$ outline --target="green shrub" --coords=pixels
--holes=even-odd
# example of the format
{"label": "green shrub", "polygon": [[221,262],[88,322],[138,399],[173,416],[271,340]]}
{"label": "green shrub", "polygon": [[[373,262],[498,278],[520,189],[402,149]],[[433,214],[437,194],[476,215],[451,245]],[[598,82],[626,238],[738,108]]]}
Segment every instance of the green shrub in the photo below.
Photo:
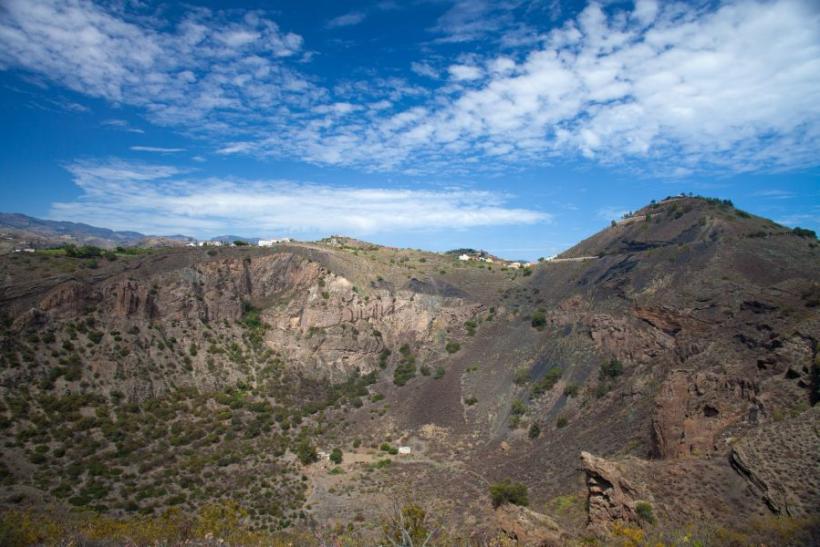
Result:
{"label": "green shrub", "polygon": [[638,502],[636,505],[636,512],[641,519],[646,522],[654,525],[656,521],[651,504],[647,502]]}
{"label": "green shrub", "polygon": [[539,309],[533,312],[531,320],[531,326],[538,330],[542,330],[546,325],[546,321],[545,312]]}
{"label": "green shrub", "polygon": [[403,386],[416,375],[416,367],[414,362],[404,362],[397,366],[394,373],[393,383],[398,386]]}
{"label": "green shrub", "polygon": [[623,371],[623,366],[619,360],[613,358],[609,362],[602,365],[599,372],[599,379],[602,380],[610,379],[614,379],[622,375]]}
{"label": "green shrub", "polygon": [[446,344],[445,349],[449,354],[453,354],[459,351],[461,347],[459,343],[455,341],[450,341]]}
{"label": "green shrub", "polygon": [[445,375],[445,371],[444,367],[440,366],[438,366],[435,370],[433,374],[433,379],[437,380],[441,378]]}
{"label": "green shrub", "polygon": [[379,367],[384,370],[387,366],[389,357],[391,355],[391,351],[385,347],[379,354]]}
{"label": "green shrub", "polygon": [[308,465],[317,461],[318,461],[318,454],[316,448],[307,438],[303,438],[297,445],[296,450],[296,454],[300,462],[304,465]]}
{"label": "green shrub", "polygon": [[550,390],[551,390],[560,379],[563,372],[561,368],[555,367],[547,371],[545,375],[533,385],[531,392],[533,397],[537,397]]}
{"label": "green shrub", "polygon": [[342,450],[338,448],[334,448],[331,453],[329,457],[330,461],[337,465],[341,464],[343,459],[343,455]]}
{"label": "green shrub", "polygon": [[529,368],[525,366],[516,368],[514,375],[514,383],[520,386],[525,384],[530,381],[530,377]]}
{"label": "green shrub", "polygon": [[791,231],[795,235],[805,238],[817,239],[816,233],[813,230],[796,227]]}
{"label": "green shrub", "polygon": [[477,324],[474,320],[470,320],[466,322],[465,321],[464,325],[468,335],[470,336],[474,336],[476,331],[477,325]]}
{"label": "green shrub", "polygon": [[493,505],[496,508],[506,503],[522,506],[528,506],[528,491],[526,485],[519,483],[514,483],[507,480],[491,485],[489,490]]}
{"label": "green shrub", "polygon": [[530,427],[528,433],[529,438],[531,439],[535,439],[539,437],[541,432],[539,425],[537,423],[533,423]]}
{"label": "green shrub", "polygon": [[471,396],[469,397],[464,399],[464,403],[468,406],[470,406],[475,405],[478,401],[478,400],[475,396]]}
{"label": "green shrub", "polygon": [[563,416],[559,416],[556,422],[556,427],[560,429],[566,427],[567,424],[568,426],[568,419]]}
{"label": "green shrub", "polygon": [[579,385],[572,383],[565,385],[563,395],[569,398],[576,397],[579,392]]}

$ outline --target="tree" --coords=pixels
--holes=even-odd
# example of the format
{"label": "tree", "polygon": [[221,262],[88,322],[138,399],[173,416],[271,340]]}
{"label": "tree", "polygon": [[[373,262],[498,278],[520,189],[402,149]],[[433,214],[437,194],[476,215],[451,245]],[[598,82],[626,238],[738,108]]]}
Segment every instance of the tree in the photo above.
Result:
{"label": "tree", "polygon": [[529,438],[531,439],[535,439],[539,437],[541,432],[539,425],[536,423],[532,423],[529,429],[528,434]]}
{"label": "tree", "polygon": [[342,450],[338,448],[334,448],[330,454],[329,458],[333,463],[337,465],[341,464],[343,459],[343,455]]}

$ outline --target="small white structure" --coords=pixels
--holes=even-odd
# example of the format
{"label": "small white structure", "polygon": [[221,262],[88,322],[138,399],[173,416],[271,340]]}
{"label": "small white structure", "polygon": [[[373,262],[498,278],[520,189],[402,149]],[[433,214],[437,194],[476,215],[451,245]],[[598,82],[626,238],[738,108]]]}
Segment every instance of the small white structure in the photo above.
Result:
{"label": "small white structure", "polygon": [[523,265],[519,262],[513,262],[509,264],[508,267],[512,269],[520,269],[522,266]]}
{"label": "small white structure", "polygon": [[283,238],[275,239],[277,238],[266,240],[259,240],[257,245],[261,247],[270,247],[275,245],[279,243],[286,243],[292,241],[292,238],[286,237],[288,238]]}
{"label": "small white structure", "polygon": [[458,257],[458,260],[463,261],[467,261],[471,260],[471,258],[470,256],[466,254],[463,254]]}
{"label": "small white structure", "polygon": [[410,446],[399,446],[398,449],[398,454],[402,455],[406,455],[410,454],[412,450]]}

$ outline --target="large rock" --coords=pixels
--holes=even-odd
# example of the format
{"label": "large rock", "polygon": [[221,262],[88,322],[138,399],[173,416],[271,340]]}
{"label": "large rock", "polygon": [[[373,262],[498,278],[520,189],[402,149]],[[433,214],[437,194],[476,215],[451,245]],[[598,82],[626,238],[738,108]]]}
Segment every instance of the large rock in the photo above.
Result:
{"label": "large rock", "polygon": [[604,537],[608,535],[613,523],[617,522],[628,523],[639,525],[641,521],[636,510],[636,504],[641,499],[646,499],[638,487],[624,477],[617,464],[586,452],[581,452],[582,467],[586,475],[588,491],[588,528],[597,535]]}
{"label": "large rock", "polygon": [[495,515],[498,527],[503,535],[521,545],[543,547],[556,547],[566,544],[567,537],[563,530],[547,515],[533,511],[527,508],[509,504],[505,504],[496,509]]}

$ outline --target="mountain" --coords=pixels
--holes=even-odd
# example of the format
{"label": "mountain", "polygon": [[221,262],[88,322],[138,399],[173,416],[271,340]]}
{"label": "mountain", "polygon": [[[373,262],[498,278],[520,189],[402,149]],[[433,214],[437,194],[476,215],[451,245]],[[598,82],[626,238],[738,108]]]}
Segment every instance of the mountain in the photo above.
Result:
{"label": "mountain", "polygon": [[109,247],[119,245],[133,245],[146,236],[137,232],[127,231],[115,231],[80,223],[61,221],[44,220],[17,213],[0,213],[0,230],[5,234],[27,242],[35,246],[58,244],[68,242]]}
{"label": "mountain", "polygon": [[[97,246],[102,248],[111,249],[118,246],[129,247],[172,247],[183,246],[197,239],[184,235],[172,235],[166,236],[146,235],[133,231],[115,231],[86,224],[63,221],[44,220],[17,213],[0,213],[0,253],[6,253],[19,248],[47,248],[68,244]],[[236,236],[220,236],[211,240],[229,243],[239,240],[256,243],[259,238],[244,238]]]}
{"label": "mountain", "polygon": [[[804,545],[819,537],[817,432],[820,392],[820,249],[815,237],[742,212],[725,201],[685,197],[650,204],[554,258],[523,269],[413,250],[389,248],[338,236],[314,243],[291,242],[272,248],[163,248],[98,263],[45,253],[0,256],[0,384],[2,388],[0,463],[6,521],[46,542],[47,537],[89,537],[90,529],[105,529],[112,542],[181,542],[210,535],[232,543],[373,544],[432,536],[432,544],[557,545],[593,543],[633,545],[658,543]],[[73,506],[90,512],[67,516]]]}

